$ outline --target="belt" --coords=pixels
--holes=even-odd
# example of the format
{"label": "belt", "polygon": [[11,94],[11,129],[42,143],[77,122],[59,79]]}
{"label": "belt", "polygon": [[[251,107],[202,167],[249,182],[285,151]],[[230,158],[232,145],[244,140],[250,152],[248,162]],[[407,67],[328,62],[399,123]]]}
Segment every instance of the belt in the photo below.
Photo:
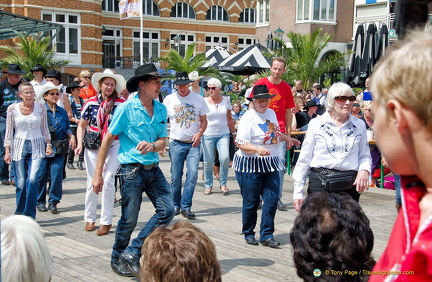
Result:
{"label": "belt", "polygon": [[193,141],[192,140],[186,141],[176,140],[172,140],[175,141],[182,143],[189,144],[193,143]]}
{"label": "belt", "polygon": [[150,170],[152,169],[158,165],[158,163],[154,163],[152,164],[146,165],[139,163],[128,163],[130,164],[126,164],[124,165],[134,166],[138,168],[139,169]]}

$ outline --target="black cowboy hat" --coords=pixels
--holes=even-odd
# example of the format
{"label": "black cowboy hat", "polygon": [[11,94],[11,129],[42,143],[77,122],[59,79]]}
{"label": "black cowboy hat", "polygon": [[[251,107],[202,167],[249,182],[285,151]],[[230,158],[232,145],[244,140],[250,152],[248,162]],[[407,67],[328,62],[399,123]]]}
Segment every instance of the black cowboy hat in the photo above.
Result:
{"label": "black cowboy hat", "polygon": [[143,81],[146,78],[151,77],[166,78],[170,76],[169,74],[163,74],[159,73],[157,69],[153,63],[148,63],[138,67],[135,71],[135,76],[134,76],[128,80],[126,86],[127,90],[131,93],[137,91],[139,81]]}
{"label": "black cowboy hat", "polygon": [[72,90],[75,88],[80,88],[84,87],[79,85],[81,84],[77,81],[72,81],[66,89],[66,93],[72,93]]}
{"label": "black cowboy hat", "polygon": [[43,72],[43,76],[46,76],[47,72],[47,70],[40,64],[36,64],[31,70],[30,68],[30,72],[34,73],[32,72],[37,71],[41,71]]}
{"label": "black cowboy hat", "polygon": [[57,70],[53,69],[49,69],[47,72],[46,77],[53,77],[59,80],[60,82],[61,80],[61,73]]}
{"label": "black cowboy hat", "polygon": [[15,64],[9,64],[8,71],[2,71],[3,73],[14,74],[18,74],[23,75],[27,73],[26,71],[22,70],[21,69],[19,65]]}
{"label": "black cowboy hat", "polygon": [[173,84],[178,85],[182,85],[187,84],[193,82],[193,80],[190,80],[187,72],[185,71],[181,71],[176,73],[175,78],[176,79],[173,83]]}
{"label": "black cowboy hat", "polygon": [[275,96],[275,94],[270,94],[268,89],[266,85],[255,85],[252,90],[253,94],[252,99],[264,99],[271,98]]}

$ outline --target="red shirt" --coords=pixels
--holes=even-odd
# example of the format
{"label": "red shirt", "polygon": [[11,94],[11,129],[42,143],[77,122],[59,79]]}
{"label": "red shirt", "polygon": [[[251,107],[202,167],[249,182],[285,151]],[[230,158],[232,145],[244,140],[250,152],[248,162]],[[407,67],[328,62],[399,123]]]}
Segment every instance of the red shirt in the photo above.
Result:
{"label": "red shirt", "polygon": [[286,110],[290,109],[295,107],[294,99],[293,99],[291,87],[287,83],[283,81],[277,85],[270,82],[268,78],[266,77],[257,81],[254,85],[266,85],[269,90],[270,94],[275,94],[270,103],[269,108],[275,111],[278,121],[280,129],[282,133],[286,133]]}
{"label": "red shirt", "polygon": [[80,92],[79,97],[83,98],[84,100],[88,100],[88,99],[97,95],[97,92],[92,85],[93,84],[89,84],[89,85],[90,86],[81,88]]}

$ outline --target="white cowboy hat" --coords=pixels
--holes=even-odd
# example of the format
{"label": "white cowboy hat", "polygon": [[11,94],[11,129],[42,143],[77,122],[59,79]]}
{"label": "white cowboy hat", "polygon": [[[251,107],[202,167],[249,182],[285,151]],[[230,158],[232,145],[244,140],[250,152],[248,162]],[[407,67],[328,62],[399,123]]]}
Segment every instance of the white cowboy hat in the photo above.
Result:
{"label": "white cowboy hat", "polygon": [[45,93],[50,90],[56,89],[56,90],[60,91],[61,87],[62,87],[61,85],[57,86],[56,86],[51,82],[47,82],[36,92],[35,101],[43,104],[45,101],[43,97],[44,93]]}
{"label": "white cowboy hat", "polygon": [[188,75],[190,76],[188,76],[190,80],[195,81],[200,79],[204,77],[203,76],[199,76],[198,73],[198,71],[193,71]]}
{"label": "white cowboy hat", "polygon": [[94,73],[92,76],[92,84],[94,88],[98,93],[99,91],[99,81],[103,78],[108,77],[113,78],[116,82],[116,92],[120,94],[122,90],[126,88],[126,82],[123,76],[118,74],[114,74],[112,70],[108,69],[105,69],[104,72],[100,73]]}

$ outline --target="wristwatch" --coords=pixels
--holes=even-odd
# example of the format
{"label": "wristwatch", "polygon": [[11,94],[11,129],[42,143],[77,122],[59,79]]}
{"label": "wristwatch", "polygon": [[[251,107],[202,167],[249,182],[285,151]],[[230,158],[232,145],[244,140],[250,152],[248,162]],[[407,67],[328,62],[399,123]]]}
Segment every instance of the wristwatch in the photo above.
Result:
{"label": "wristwatch", "polygon": [[153,143],[149,143],[153,146],[154,150],[156,150],[156,145],[152,142]]}

